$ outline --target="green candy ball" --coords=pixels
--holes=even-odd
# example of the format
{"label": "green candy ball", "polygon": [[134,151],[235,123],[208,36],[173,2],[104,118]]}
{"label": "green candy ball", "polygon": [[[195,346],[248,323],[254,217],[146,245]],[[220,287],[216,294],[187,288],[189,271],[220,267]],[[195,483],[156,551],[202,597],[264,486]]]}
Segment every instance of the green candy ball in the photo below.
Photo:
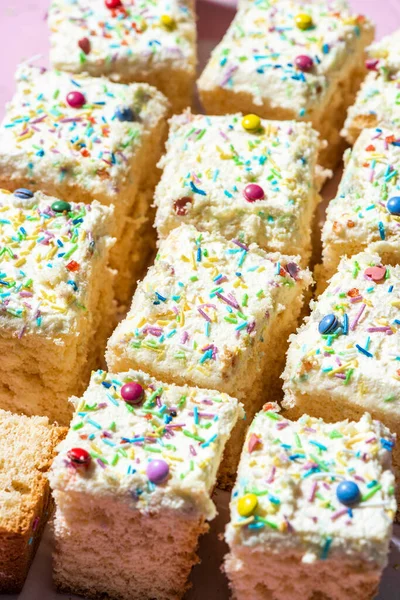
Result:
{"label": "green candy ball", "polygon": [[70,203],[63,201],[56,201],[51,206],[51,208],[54,212],[58,213],[69,212],[71,211],[71,207]]}

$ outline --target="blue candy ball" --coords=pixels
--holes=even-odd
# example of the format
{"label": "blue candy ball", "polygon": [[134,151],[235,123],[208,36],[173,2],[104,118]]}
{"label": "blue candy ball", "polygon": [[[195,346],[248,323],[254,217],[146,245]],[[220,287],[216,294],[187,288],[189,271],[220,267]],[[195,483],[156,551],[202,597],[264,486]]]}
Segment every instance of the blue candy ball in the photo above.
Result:
{"label": "blue candy ball", "polygon": [[122,122],[132,122],[136,120],[135,114],[131,108],[129,107],[118,107],[115,113],[116,120],[117,119]]}
{"label": "blue candy ball", "polygon": [[388,200],[387,204],[387,208],[390,213],[397,216],[400,216],[400,196],[396,196],[398,197],[393,197]]}
{"label": "blue candy ball", "polygon": [[361,496],[360,490],[356,482],[346,480],[339,483],[336,492],[338,500],[343,504],[350,507],[360,502]]}
{"label": "blue candy ball", "polygon": [[334,332],[338,326],[338,321],[337,317],[333,314],[329,314],[324,317],[321,320],[318,327],[318,330],[321,335],[326,334],[328,334]]}
{"label": "blue candy ball", "polygon": [[29,199],[33,197],[35,195],[34,194],[31,190],[24,188],[18,188],[18,189],[14,191],[14,196],[15,196],[22,199]]}

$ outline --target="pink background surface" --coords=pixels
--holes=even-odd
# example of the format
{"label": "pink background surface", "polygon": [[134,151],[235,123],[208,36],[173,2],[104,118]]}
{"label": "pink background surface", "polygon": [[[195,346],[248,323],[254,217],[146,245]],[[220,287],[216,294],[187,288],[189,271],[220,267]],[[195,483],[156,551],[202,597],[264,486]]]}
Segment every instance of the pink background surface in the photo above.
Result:
{"label": "pink background surface", "polygon": [[[0,117],[3,116],[5,103],[11,98],[14,88],[14,72],[18,62],[40,55],[37,63],[47,67],[48,36],[45,18],[49,0],[0,0]],[[219,514],[216,520],[212,522],[210,533],[202,538],[199,551],[201,563],[193,569],[191,580],[193,584],[192,590],[185,596],[185,600],[228,600],[229,594],[226,580],[219,568],[227,547],[220,540],[228,515],[228,506],[229,496],[226,492],[217,491],[213,498],[217,505]],[[200,68],[204,65],[211,49],[223,35],[234,15],[235,0],[202,0],[197,2],[199,37],[199,46]],[[51,534],[48,527],[22,593],[18,596],[3,596],[4,600],[60,600],[74,597],[58,595],[52,588],[51,579]],[[400,28],[400,0],[351,0],[354,10],[365,14],[373,19],[377,26],[377,38]],[[395,533],[391,546],[390,564],[386,569],[377,600],[400,600],[400,526],[396,526]],[[334,197],[339,172],[324,194],[326,199]]]}

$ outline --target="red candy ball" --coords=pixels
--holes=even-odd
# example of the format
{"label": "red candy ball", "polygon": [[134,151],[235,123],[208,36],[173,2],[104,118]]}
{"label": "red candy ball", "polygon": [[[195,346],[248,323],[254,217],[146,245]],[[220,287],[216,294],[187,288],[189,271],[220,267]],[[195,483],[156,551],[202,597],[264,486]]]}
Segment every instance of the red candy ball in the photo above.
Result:
{"label": "red candy ball", "polygon": [[245,188],[243,194],[245,198],[248,202],[254,202],[258,200],[262,200],[265,196],[263,188],[257,184],[248,184]]}
{"label": "red candy ball", "polygon": [[144,391],[142,386],[136,382],[130,382],[123,385],[121,389],[121,395],[123,400],[129,404],[140,404],[142,400]]}
{"label": "red candy ball", "polygon": [[300,55],[295,58],[295,65],[300,71],[307,72],[311,71],[313,67],[313,62],[312,58],[306,55]]}
{"label": "red candy ball", "polygon": [[88,467],[91,461],[91,457],[89,453],[85,449],[79,448],[73,448],[68,451],[67,455],[73,464],[77,466],[83,466],[86,468]]}
{"label": "red candy ball", "polygon": [[373,71],[377,71],[378,70],[377,68],[379,63],[379,59],[367,59],[365,63],[366,68],[369,70]]}
{"label": "red candy ball", "polygon": [[86,37],[82,37],[78,42],[78,45],[79,47],[86,55],[90,53],[91,49],[91,44],[90,40]]}
{"label": "red candy ball", "polygon": [[122,4],[121,0],[105,0],[105,6],[111,10],[112,9],[116,9],[122,6]]}
{"label": "red candy ball", "polygon": [[68,94],[66,98],[68,105],[73,108],[81,108],[86,102],[85,96],[80,92],[78,91],[73,91],[69,93]]}
{"label": "red candy ball", "polygon": [[368,267],[365,271],[364,273],[367,278],[375,282],[382,282],[386,274],[386,267],[380,266],[376,266],[374,267]]}

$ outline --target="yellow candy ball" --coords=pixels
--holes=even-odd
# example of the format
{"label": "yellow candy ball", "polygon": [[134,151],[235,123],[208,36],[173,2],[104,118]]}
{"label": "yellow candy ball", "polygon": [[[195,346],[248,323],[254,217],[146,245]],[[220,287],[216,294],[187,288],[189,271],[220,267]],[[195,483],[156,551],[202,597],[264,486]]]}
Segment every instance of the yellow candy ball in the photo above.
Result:
{"label": "yellow candy ball", "polygon": [[256,508],[258,504],[258,500],[256,494],[248,493],[239,499],[237,506],[239,515],[243,517],[248,517],[252,515]]}
{"label": "yellow candy ball", "polygon": [[253,132],[258,130],[260,128],[261,122],[261,118],[254,114],[249,114],[244,116],[242,120],[242,124],[243,128],[247,131]]}
{"label": "yellow candy ball", "polygon": [[310,15],[303,13],[299,13],[295,18],[295,22],[297,27],[302,30],[306,30],[310,29],[313,25],[312,17]]}
{"label": "yellow candy ball", "polygon": [[164,14],[160,17],[161,24],[166,28],[170,30],[173,30],[175,27],[175,21],[170,15]]}

